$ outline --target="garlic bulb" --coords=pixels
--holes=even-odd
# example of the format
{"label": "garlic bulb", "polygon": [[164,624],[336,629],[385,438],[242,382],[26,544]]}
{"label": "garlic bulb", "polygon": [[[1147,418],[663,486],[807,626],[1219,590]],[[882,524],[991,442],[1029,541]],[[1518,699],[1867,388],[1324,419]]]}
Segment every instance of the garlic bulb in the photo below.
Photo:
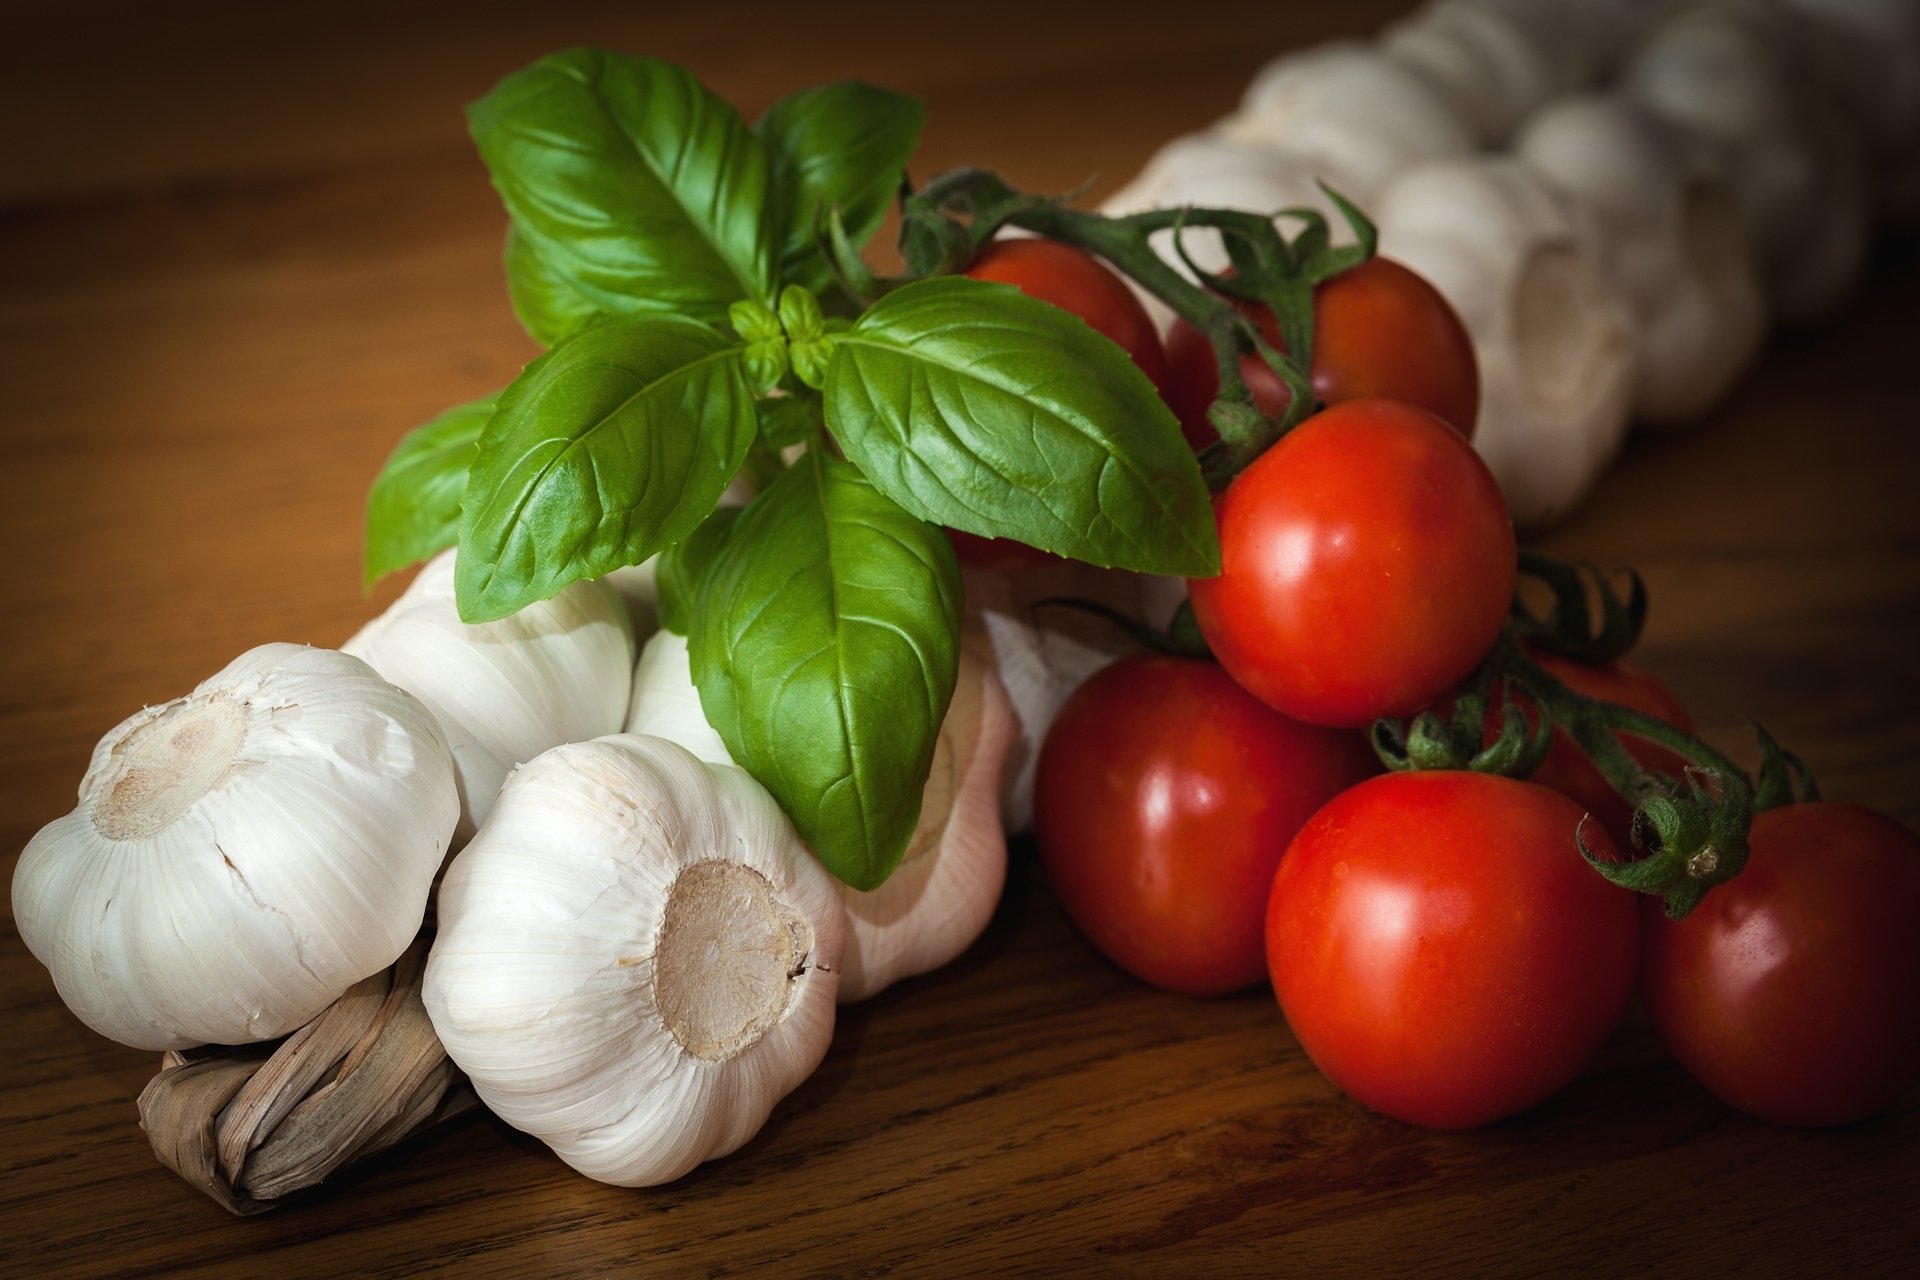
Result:
{"label": "garlic bulb", "polygon": [[634,673],[632,698],[625,724],[625,732],[659,737],[679,744],[707,763],[732,765],[734,761],[723,741],[708,721],[691,676],[688,642],[684,636],[665,630],[656,633],[643,647]]}
{"label": "garlic bulb", "polygon": [[459,620],[454,593],[454,554],[450,549],[428,562],[398,600],[341,646],[426,704],[444,727],[458,768],[463,808],[461,840],[483,821],[509,769],[553,746],[616,732],[627,708],[634,657],[633,636],[625,608],[611,589],[598,582],[575,582],[555,596],[497,621],[470,625]]}
{"label": "garlic bulb", "polygon": [[658,629],[658,588],[656,579],[658,560],[657,554],[636,565],[621,568],[603,576],[600,580],[613,590],[626,607],[634,635],[639,638],[651,635]]}
{"label": "garlic bulb", "polygon": [[351,656],[288,644],[268,644],[244,653],[190,694],[127,718],[96,745],[73,812],[47,825],[27,844],[12,881],[13,912],[23,942],[50,971],[62,999],[93,1030],[135,1048],[165,1049],[256,1041],[283,1035],[314,1017],[353,984],[393,963],[420,928],[431,882],[446,852],[460,809],[448,742],[428,709]]}
{"label": "garlic bulb", "polygon": [[1807,323],[1828,315],[1849,294],[1864,265],[1871,227],[1863,139],[1847,125],[1842,109],[1821,88],[1803,49],[1804,29],[1786,9],[1756,1],[1687,8],[1655,30],[1622,69],[1622,91],[1696,138],[1690,162],[1708,178],[1727,184],[1741,213],[1774,314],[1788,323]]}
{"label": "garlic bulb", "polygon": [[594,1179],[624,1185],[662,1184],[741,1146],[759,1130],[775,1104],[816,1068],[831,1041],[844,922],[830,877],[809,855],[769,794],[740,769],[705,764],[675,744],[636,734],[557,747],[513,771],[486,823],[448,869],[438,899],[439,929],[424,978],[423,1000],[447,1052],[496,1115],[547,1143],[570,1166]]}
{"label": "garlic bulb", "polygon": [[1624,438],[1634,386],[1634,348],[1630,310],[1604,272],[1593,229],[1572,206],[1515,157],[1483,155],[1428,163],[1405,172],[1382,193],[1375,209],[1381,251],[1425,276],[1451,302],[1473,339],[1481,380],[1481,407],[1472,441],[1500,482],[1516,523],[1536,526],[1568,513],[1605,468]]}
{"label": "garlic bulb", "polygon": [[962,643],[994,667],[1013,708],[1019,736],[1009,745],[1001,789],[1001,812],[1006,832],[1017,833],[1031,826],[1033,777],[1040,747],[1058,709],[1082,681],[1136,645],[1108,620],[1065,606],[1036,607],[1040,601],[1058,598],[1083,598],[1138,618],[1141,594],[1135,575],[1064,561],[1007,574],[965,569],[966,617]]}
{"label": "garlic bulb", "polygon": [[1587,79],[1593,68],[1572,63],[1565,56],[1582,48],[1594,50],[1598,41],[1573,39],[1565,33],[1545,39],[1526,22],[1526,15],[1494,4],[1454,1],[1428,5],[1385,30],[1378,43],[1383,55],[1420,75],[1446,97],[1452,107],[1467,123],[1476,142],[1485,145],[1500,144],[1546,99]]}
{"label": "garlic bulb", "polygon": [[1911,0],[1784,0],[1787,6],[1806,21],[1824,80],[1838,93],[1869,136],[1881,215],[1891,221],[1911,221],[1920,216],[1920,7]]}
{"label": "garlic bulb", "polygon": [[933,970],[956,958],[985,928],[998,902],[1006,873],[1006,843],[998,812],[1002,767],[1015,733],[1012,709],[998,679],[980,657],[963,649],[954,696],[940,730],[919,820],[901,863],[887,881],[869,893],[836,883],[846,915],[848,934],[842,960],[839,999],[844,1004],[866,999],[898,980]]}
{"label": "garlic bulb", "polygon": [[1620,95],[1585,95],[1561,99],[1533,118],[1516,141],[1514,154],[1590,215],[1599,232],[1603,268],[1634,310],[1638,343],[1633,410],[1638,421],[1664,426],[1696,419],[1719,401],[1757,354],[1766,328],[1766,307],[1738,217],[1724,189],[1685,173],[1681,139],[1650,113]]}
{"label": "garlic bulb", "polygon": [[1386,180],[1412,162],[1471,151],[1477,138],[1448,96],[1419,74],[1359,42],[1338,42],[1283,55],[1266,65],[1251,82],[1237,113],[1217,127],[1222,138],[1278,150],[1297,157],[1363,207]]}

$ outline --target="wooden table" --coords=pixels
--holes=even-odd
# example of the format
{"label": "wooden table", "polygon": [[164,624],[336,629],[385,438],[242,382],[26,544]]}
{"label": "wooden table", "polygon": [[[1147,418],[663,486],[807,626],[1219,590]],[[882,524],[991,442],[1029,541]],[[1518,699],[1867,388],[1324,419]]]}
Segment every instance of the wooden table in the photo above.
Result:
{"label": "wooden table", "polygon": [[[788,89],[858,75],[924,95],[930,118],[919,174],[974,159],[1038,190],[1125,178],[1159,142],[1223,113],[1260,60],[1281,48],[1375,28],[1397,5],[1192,4],[1168,14],[995,2],[954,7],[939,25],[905,5],[433,6],[331,5],[58,6],[12,18],[0,57],[0,385],[6,392],[0,514],[5,557],[0,676],[0,843],[11,859],[35,829],[68,807],[93,740],[135,707],[179,694],[247,646],[277,638],[336,645],[398,589],[358,587],[359,514],[367,484],[400,430],[507,379],[533,351],[507,311],[497,260],[503,220],[463,134],[460,106],[539,53],[585,41],[683,59],[751,116]],[[281,1214],[235,1221],[154,1165],[131,1105],[156,1059],[98,1039],[64,1011],[10,924],[0,939],[6,1051],[0,1062],[0,1273],[44,1275],[707,1272],[967,1274],[1232,1272],[1887,1273],[1915,1255],[1920,1109],[1831,1132],[1784,1131],[1735,1115],[1687,1081],[1635,1015],[1580,1082],[1531,1114],[1475,1133],[1429,1134],[1343,1100],[1307,1064],[1265,992],[1198,1002],[1148,990],[1098,960],[1068,926],[1025,851],[991,932],[953,967],[844,1012],[828,1060],[745,1150],[661,1190],[623,1192],[573,1176],[537,1143],[481,1117]],[[1751,762],[1749,715],[1814,762],[1829,792],[1919,823],[1920,510],[1914,346],[1920,258],[1913,241],[1885,244],[1859,300],[1837,324],[1775,343],[1732,401],[1690,435],[1635,441],[1586,509],[1547,540],[1554,551],[1642,569],[1656,603],[1641,657],[1685,695],[1706,734]]]}

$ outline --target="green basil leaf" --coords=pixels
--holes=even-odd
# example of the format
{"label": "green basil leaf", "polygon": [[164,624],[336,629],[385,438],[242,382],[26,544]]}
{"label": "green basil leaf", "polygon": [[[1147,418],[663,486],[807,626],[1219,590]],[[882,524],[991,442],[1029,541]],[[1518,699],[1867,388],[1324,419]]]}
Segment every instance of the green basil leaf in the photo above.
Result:
{"label": "green basil leaf", "polygon": [[577,333],[531,363],[501,395],[496,412],[479,439],[461,522],[456,590],[460,613],[469,622],[502,617],[569,584],[638,562],[687,535],[711,512],[753,442],[757,420],[738,345],[695,321],[670,317],[629,317]]}
{"label": "green basil leaf", "polygon": [[810,439],[822,424],[822,411],[819,398],[809,392],[764,398],[757,405],[761,441],[770,450],[781,450]]}
{"label": "green basil leaf", "polygon": [[773,302],[775,243],[767,150],[728,104],[709,92],[687,70],[667,62],[580,48],[545,58],[510,76],[469,108],[469,128],[511,217],[517,238],[508,259],[516,308],[539,326],[534,336],[561,336],[546,319],[593,314],[678,313],[718,323],[731,302],[744,297]]}
{"label": "green basil leaf", "polygon": [[774,191],[784,235],[781,251],[781,279],[823,293],[835,280],[816,239],[816,219],[823,208],[839,207],[844,230],[855,247],[863,246],[878,228],[898,189],[907,163],[918,143],[925,111],[917,99],[856,82],[844,82],[800,91],[775,104],[755,127],[771,152]]}
{"label": "green basil leaf", "polygon": [[945,534],[911,516],[876,490],[855,468],[820,450],[812,450],[756,498],[733,522],[695,598],[689,644],[692,673],[708,718],[736,759],[775,796],[821,862],[841,880],[866,891],[879,885],[899,862],[915,827],[938,733],[954,688],[962,591],[957,562]]}
{"label": "green basil leaf", "polygon": [[657,617],[662,629],[686,636],[691,630],[694,602],[701,592],[707,570],[723,545],[732,524],[743,508],[732,506],[718,506],[692,534],[661,553],[656,566]]}
{"label": "green basil leaf", "polygon": [[462,501],[478,439],[495,410],[497,394],[454,407],[405,435],[390,455],[373,483],[367,502],[364,559],[365,584],[369,585],[391,572],[426,558],[457,542]]}
{"label": "green basil leaf", "polygon": [[1209,493],[1194,456],[1152,384],[1122,350],[1069,313],[999,285],[962,278],[938,278],[907,285],[883,297],[834,342],[825,385],[826,423],[843,449],[881,491],[918,517],[988,537],[1006,537],[1095,565],[1186,576],[1211,576],[1219,570],[1219,546]]}
{"label": "green basil leaf", "polygon": [[511,306],[523,327],[539,344],[549,347],[607,317],[599,304],[574,288],[549,268],[517,228],[510,226],[503,255]]}

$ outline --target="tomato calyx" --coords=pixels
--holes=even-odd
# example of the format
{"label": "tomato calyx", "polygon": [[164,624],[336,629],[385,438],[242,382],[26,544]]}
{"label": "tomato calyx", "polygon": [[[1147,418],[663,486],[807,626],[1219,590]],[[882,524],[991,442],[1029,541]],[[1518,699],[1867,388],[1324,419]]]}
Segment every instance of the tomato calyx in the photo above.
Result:
{"label": "tomato calyx", "polygon": [[[1315,286],[1372,258],[1377,238],[1372,222],[1345,198],[1322,186],[1355,235],[1356,244],[1334,247],[1326,218],[1313,208],[1288,209],[1274,215],[1185,206],[1111,218],[1071,208],[1062,197],[1025,194],[984,168],[961,168],[939,174],[918,190],[902,191],[899,247],[907,269],[899,278],[877,278],[860,261],[831,211],[823,216],[816,232],[848,295],[864,301],[925,276],[962,272],[1002,228],[1013,227],[1072,245],[1104,260],[1133,283],[1160,299],[1209,339],[1219,367],[1218,391],[1208,414],[1222,441],[1218,449],[1202,455],[1203,472],[1217,491],[1316,407],[1310,381]],[[1259,409],[1241,374],[1241,358],[1256,356],[1294,392],[1282,416],[1271,419]],[[1193,228],[1218,232],[1233,268],[1226,275],[1201,271],[1188,255],[1181,238]],[[1267,304],[1278,317],[1285,351],[1268,342],[1234,300]],[[1189,279],[1159,255],[1150,238],[1171,233],[1176,251],[1198,282]],[[1299,225],[1290,238],[1276,224],[1283,218]]]}
{"label": "tomato calyx", "polygon": [[[1545,612],[1535,612],[1517,592],[1508,634],[1533,646],[1581,662],[1595,664],[1610,662],[1628,653],[1638,642],[1647,616],[1648,602],[1644,582],[1631,567],[1620,571],[1628,583],[1623,597],[1606,574],[1589,561],[1572,565],[1528,548],[1519,552],[1520,575],[1538,583],[1552,595]],[[1600,616],[1593,616],[1596,602]]]}

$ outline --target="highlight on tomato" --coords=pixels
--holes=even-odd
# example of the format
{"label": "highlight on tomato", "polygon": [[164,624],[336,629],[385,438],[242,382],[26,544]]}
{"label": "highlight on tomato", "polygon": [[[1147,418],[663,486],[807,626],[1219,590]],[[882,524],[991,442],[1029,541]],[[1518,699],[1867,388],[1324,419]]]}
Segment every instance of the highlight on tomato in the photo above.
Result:
{"label": "highlight on tomato", "polygon": [[[1310,378],[1315,396],[1324,406],[1371,397],[1397,400],[1424,408],[1471,438],[1479,406],[1479,373],[1470,337],[1453,307],[1426,279],[1398,262],[1377,256],[1316,286],[1314,294],[1314,334]],[[1210,341],[1185,319],[1176,319],[1166,337],[1167,380],[1164,393],[1190,443],[1198,449],[1218,438],[1206,412],[1218,393],[1218,366]],[[1257,407],[1269,417],[1281,418],[1291,401],[1291,391],[1264,360],[1252,354],[1241,358],[1240,373]],[[1286,349],[1277,321],[1269,307],[1236,301],[1236,306],[1255,321],[1264,339],[1278,350]]]}
{"label": "highlight on tomato", "polygon": [[1361,727],[1379,717],[1408,715],[1430,705],[1472,671],[1492,646],[1508,614],[1517,576],[1514,529],[1496,481],[1466,440],[1429,412],[1391,400],[1358,400],[1336,405],[1300,423],[1238,475],[1216,502],[1222,569],[1217,577],[1190,581],[1190,598],[1199,627],[1222,666],[1256,697],[1295,719],[1336,727]]}
{"label": "highlight on tomato", "polygon": [[1035,835],[1049,880],[1077,929],[1107,958],[1137,978],[1177,993],[1219,995],[1258,983],[1266,974],[1263,914],[1274,869],[1293,834],[1326,800],[1379,768],[1361,734],[1311,727],[1286,718],[1249,695],[1213,662],[1165,655],[1124,657],[1095,674],[1070,697],[1051,726],[1039,757],[1035,785]]}
{"label": "highlight on tomato", "polygon": [[[1490,1123],[1540,1102],[1573,1081],[1615,1028],[1633,988],[1639,928],[1637,895],[1608,883],[1585,865],[1575,836],[1583,814],[1568,798],[1537,784],[1479,773],[1444,771],[1379,776],[1337,796],[1306,823],[1282,858],[1273,882],[1266,921],[1267,955],[1273,988],[1288,1023],[1313,1064],[1341,1091],[1377,1111],[1422,1126],[1455,1130]],[[1591,824],[1579,836],[1598,857],[1615,853],[1605,833]]]}

